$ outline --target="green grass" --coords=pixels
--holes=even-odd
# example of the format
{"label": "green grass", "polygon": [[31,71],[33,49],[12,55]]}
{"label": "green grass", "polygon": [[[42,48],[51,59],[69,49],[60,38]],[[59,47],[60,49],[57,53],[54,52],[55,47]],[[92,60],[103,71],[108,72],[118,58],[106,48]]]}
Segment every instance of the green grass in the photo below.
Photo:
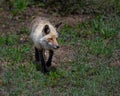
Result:
{"label": "green grass", "polygon": [[17,15],[19,13],[24,12],[24,11],[31,2],[31,0],[14,0],[10,1],[10,2],[9,6],[10,4],[12,8],[12,11],[13,15]]}
{"label": "green grass", "polygon": [[109,17],[105,18],[101,17],[97,17],[97,18],[92,19],[79,24],[73,28],[67,25],[65,25],[63,29],[62,28],[60,34],[59,43],[62,45],[74,47],[74,51],[76,52],[76,59],[72,61],[66,63],[66,62],[59,61],[62,65],[63,66],[59,66],[55,72],[51,71],[49,75],[45,75],[42,73],[36,70],[36,67],[34,63],[32,43],[29,41],[24,42],[20,43],[20,37],[23,35],[28,35],[29,33],[27,29],[20,29],[19,34],[13,35],[9,35],[0,37],[0,60],[2,61],[3,65],[3,73],[4,73],[1,78],[2,82],[0,89],[4,94],[6,96],[120,96],[120,91],[119,93],[120,85],[120,72],[119,67],[115,65],[115,62],[118,57],[119,59],[119,53],[115,53],[116,50],[120,51],[120,38],[117,38],[117,35],[120,29],[119,24],[119,17],[115,17],[113,18]]}

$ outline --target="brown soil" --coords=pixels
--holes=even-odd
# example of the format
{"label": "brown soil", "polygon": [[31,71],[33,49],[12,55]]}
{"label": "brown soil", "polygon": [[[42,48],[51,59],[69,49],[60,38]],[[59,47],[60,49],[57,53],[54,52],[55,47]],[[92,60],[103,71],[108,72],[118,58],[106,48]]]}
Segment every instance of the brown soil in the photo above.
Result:
{"label": "brown soil", "polygon": [[[73,47],[74,46],[62,46],[57,50],[56,50],[53,57],[53,61],[52,64],[54,64],[56,66],[61,66],[61,64],[71,62],[75,60],[77,56],[76,57],[76,52]],[[48,58],[48,53],[47,51],[46,57]]]}
{"label": "brown soil", "polygon": [[48,19],[54,24],[55,24],[62,21],[64,23],[61,25],[67,24],[73,26],[77,24],[77,23],[85,20],[89,18],[90,18],[90,16],[80,15],[71,15],[63,17],[59,16],[55,16],[52,14],[47,14],[44,9],[42,9],[38,7],[30,7],[29,9],[29,7],[23,12],[22,13],[15,16],[13,16],[13,14],[9,11],[11,10],[8,10],[7,6],[4,6],[4,7],[0,9],[0,34],[13,33],[15,33],[21,29],[29,27],[29,25],[32,19],[39,16],[42,17],[50,18]]}

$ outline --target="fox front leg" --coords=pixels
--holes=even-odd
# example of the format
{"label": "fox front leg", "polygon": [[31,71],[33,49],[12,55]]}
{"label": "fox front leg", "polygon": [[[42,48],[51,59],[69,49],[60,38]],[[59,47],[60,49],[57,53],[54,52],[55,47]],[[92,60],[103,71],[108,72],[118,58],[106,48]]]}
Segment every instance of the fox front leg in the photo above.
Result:
{"label": "fox front leg", "polygon": [[51,65],[52,60],[54,52],[51,50],[49,50],[49,57],[46,63],[47,67],[50,67]]}
{"label": "fox front leg", "polygon": [[39,58],[40,62],[42,65],[42,71],[43,73],[47,73],[48,71],[46,67],[44,58],[43,51],[39,51]]}
{"label": "fox front leg", "polygon": [[35,61],[38,62],[40,61],[39,55],[39,51],[35,46]]}

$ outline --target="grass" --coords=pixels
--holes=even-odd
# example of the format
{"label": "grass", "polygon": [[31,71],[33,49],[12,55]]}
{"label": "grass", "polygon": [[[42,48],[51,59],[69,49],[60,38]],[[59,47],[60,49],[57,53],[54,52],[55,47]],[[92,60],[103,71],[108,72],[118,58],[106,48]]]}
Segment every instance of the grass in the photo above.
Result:
{"label": "grass", "polygon": [[61,62],[63,61],[57,62],[62,64],[62,66],[59,66],[55,72],[51,71],[49,75],[45,75],[42,73],[36,70],[36,67],[34,63],[32,44],[29,40],[25,40],[21,43],[20,40],[21,36],[25,35],[29,35],[29,33],[27,29],[20,29],[19,34],[13,35],[5,35],[0,37],[0,59],[2,62],[4,72],[3,73],[1,78],[2,82],[0,89],[2,93],[6,96],[120,96],[120,91],[119,93],[120,85],[120,72],[119,67],[115,65],[116,59],[119,60],[119,55],[120,53],[115,53],[116,50],[120,51],[120,44],[119,42],[120,38],[117,38],[117,35],[120,29],[119,24],[119,17],[108,17],[106,18],[102,16],[95,18],[88,21],[83,22],[79,24],[73,28],[67,25],[65,25],[63,29],[61,29],[59,41],[60,44],[64,46],[64,45],[73,47],[74,45],[74,50],[77,54],[76,55],[77,59],[69,62]]}
{"label": "grass", "polygon": [[12,0],[11,2],[10,0],[8,6],[9,4],[12,8],[12,11],[13,15],[17,15],[19,13],[25,12],[24,11],[31,2],[31,0]]}

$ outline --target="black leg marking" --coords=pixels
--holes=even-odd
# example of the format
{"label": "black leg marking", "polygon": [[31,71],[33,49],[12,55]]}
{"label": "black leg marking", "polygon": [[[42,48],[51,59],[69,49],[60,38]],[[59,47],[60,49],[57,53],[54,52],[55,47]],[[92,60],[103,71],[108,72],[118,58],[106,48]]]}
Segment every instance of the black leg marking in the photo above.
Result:
{"label": "black leg marking", "polygon": [[46,63],[46,64],[48,67],[51,66],[52,58],[54,53],[51,49],[49,52],[49,57],[47,62]]}
{"label": "black leg marking", "polygon": [[39,58],[41,62],[42,66],[42,72],[47,73],[49,71],[46,69],[45,62],[43,54],[43,51],[39,51]]}
{"label": "black leg marking", "polygon": [[40,61],[39,56],[39,51],[35,46],[35,59],[36,61]]}

